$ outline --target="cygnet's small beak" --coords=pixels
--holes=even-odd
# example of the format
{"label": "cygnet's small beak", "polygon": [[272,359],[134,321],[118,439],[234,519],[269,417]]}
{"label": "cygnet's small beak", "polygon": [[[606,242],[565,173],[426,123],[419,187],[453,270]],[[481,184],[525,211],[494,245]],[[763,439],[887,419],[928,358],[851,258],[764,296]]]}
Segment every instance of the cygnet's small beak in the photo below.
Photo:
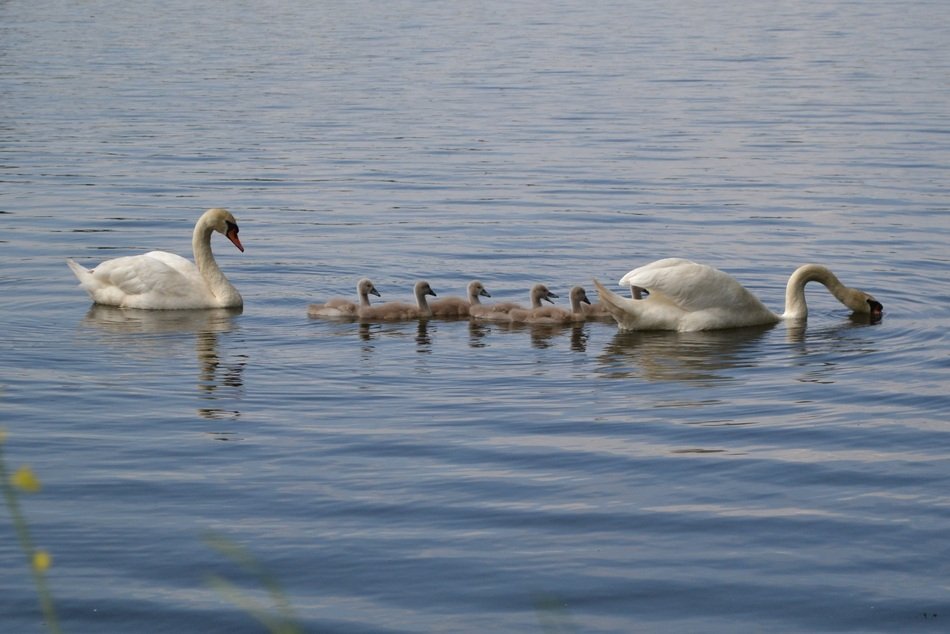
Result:
{"label": "cygnet's small beak", "polygon": [[377,297],[381,297],[380,293],[378,291],[375,287],[372,287],[369,291],[369,293]]}

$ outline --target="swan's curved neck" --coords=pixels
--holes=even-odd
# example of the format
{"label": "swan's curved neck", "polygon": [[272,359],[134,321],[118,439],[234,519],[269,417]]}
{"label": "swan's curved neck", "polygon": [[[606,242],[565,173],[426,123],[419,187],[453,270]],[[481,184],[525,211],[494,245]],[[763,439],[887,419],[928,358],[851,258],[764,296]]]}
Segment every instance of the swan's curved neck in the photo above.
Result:
{"label": "swan's curved neck", "polygon": [[850,296],[854,291],[842,284],[836,276],[826,267],[815,264],[807,264],[798,268],[789,279],[786,290],[785,313],[781,316],[785,319],[803,319],[807,317],[808,313],[804,290],[807,283],[813,281],[817,281],[826,287],[842,304],[849,305]]}
{"label": "swan's curved neck", "polygon": [[195,226],[192,243],[194,257],[196,265],[202,277],[207,284],[212,294],[220,301],[222,306],[232,306],[241,304],[241,297],[237,290],[227,279],[217,264],[212,252],[210,244],[213,226],[202,218]]}
{"label": "swan's curved neck", "polygon": [[470,305],[476,305],[480,304],[479,294],[477,290],[470,290],[468,296],[469,301]]}

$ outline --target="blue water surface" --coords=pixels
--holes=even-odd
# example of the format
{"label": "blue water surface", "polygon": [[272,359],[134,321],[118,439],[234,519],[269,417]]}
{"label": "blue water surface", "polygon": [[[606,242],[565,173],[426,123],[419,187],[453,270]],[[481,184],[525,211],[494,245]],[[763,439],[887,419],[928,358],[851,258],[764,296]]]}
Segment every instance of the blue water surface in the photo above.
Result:
{"label": "blue water surface", "polygon": [[[248,600],[291,618],[305,632],[940,632],[950,620],[950,361],[947,271],[950,264],[950,51],[946,2],[707,3],[690,1],[466,3],[392,2],[129,3],[0,2],[0,420],[6,469],[29,465],[44,487],[18,499],[34,540],[54,558],[46,575],[62,632],[261,632]],[[788,275],[800,264],[820,261],[885,304],[880,323],[854,318],[821,288],[810,288],[808,324],[702,333],[622,333],[606,322],[540,328],[444,321],[365,325],[308,319],[307,304],[352,293],[357,279],[370,276],[386,300],[409,300],[412,283],[426,278],[440,295],[461,295],[470,279],[481,279],[496,301],[526,301],[529,286],[543,281],[565,300],[571,285],[614,282],[635,266],[674,255],[726,269],[778,312]],[[204,208],[228,207],[240,221],[243,255],[218,236],[212,241],[219,264],[246,299],[240,311],[149,312],[93,307],[67,267],[160,248],[190,257],[190,229]],[[0,512],[0,631],[47,632],[27,562],[6,505]],[[254,563],[248,571],[228,548],[241,549]],[[262,575],[282,588],[275,599]]]}

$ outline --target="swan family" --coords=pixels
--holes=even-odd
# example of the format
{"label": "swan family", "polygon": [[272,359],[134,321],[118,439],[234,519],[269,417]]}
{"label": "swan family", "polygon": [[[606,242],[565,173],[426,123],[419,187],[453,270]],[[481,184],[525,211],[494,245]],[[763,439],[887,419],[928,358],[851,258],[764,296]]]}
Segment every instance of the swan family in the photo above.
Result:
{"label": "swan family", "polygon": [[[358,319],[364,321],[392,321],[437,318],[466,318],[491,322],[539,324],[565,324],[594,320],[614,320],[621,330],[655,330],[698,331],[766,325],[785,320],[804,320],[808,315],[804,286],[813,281],[824,285],[835,298],[854,313],[879,319],[884,306],[867,292],[844,285],[825,265],[807,264],[796,269],[787,281],[784,313],[774,313],[730,275],[712,267],[680,258],[665,258],[632,270],[620,279],[619,286],[630,289],[631,298],[622,297],[593,280],[601,301],[592,305],[583,287],[575,286],[570,290],[570,309],[550,306],[558,296],[541,283],[531,287],[528,307],[509,302],[482,304],[479,298],[492,296],[478,279],[468,284],[466,297],[449,297],[429,302],[427,298],[438,296],[427,281],[418,281],[414,287],[415,304],[396,302],[370,303],[369,295],[381,296],[372,282],[364,277],[357,282],[357,302],[339,298],[308,306],[310,317]],[[243,307],[243,298],[218,267],[210,246],[213,233],[221,233],[243,253],[237,221],[227,209],[211,208],[200,216],[192,233],[193,262],[172,253],[157,251],[107,260],[89,270],[69,258],[66,262],[96,305],[155,310],[234,308]]]}

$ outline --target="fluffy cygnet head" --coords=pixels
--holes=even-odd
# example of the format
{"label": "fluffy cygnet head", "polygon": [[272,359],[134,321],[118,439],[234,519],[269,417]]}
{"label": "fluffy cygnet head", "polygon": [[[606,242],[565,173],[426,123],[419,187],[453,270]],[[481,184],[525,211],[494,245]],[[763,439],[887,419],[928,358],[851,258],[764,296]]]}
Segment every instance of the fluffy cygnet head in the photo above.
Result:
{"label": "fluffy cygnet head", "polygon": [[470,304],[480,304],[479,296],[487,297],[491,297],[491,296],[480,281],[474,280],[469,283],[467,288],[468,292],[468,297]]}
{"label": "fluffy cygnet head", "polygon": [[381,296],[371,281],[367,278],[361,278],[357,284],[357,294],[361,301],[365,299],[368,306],[368,296],[373,295],[377,297]]}
{"label": "fluffy cygnet head", "polygon": [[427,281],[419,281],[414,286],[414,291],[417,301],[422,308],[426,303],[425,296],[429,295],[433,296],[437,296],[436,292],[431,287]]}
{"label": "fluffy cygnet head", "polygon": [[534,308],[540,307],[542,300],[547,301],[552,304],[554,304],[553,298],[557,298],[558,296],[550,291],[544,284],[535,284],[530,291],[531,305]]}
{"label": "fluffy cygnet head", "polygon": [[580,286],[574,286],[570,291],[569,298],[570,296],[571,308],[572,312],[577,313],[583,313],[582,304],[591,304],[587,296],[584,288]]}

